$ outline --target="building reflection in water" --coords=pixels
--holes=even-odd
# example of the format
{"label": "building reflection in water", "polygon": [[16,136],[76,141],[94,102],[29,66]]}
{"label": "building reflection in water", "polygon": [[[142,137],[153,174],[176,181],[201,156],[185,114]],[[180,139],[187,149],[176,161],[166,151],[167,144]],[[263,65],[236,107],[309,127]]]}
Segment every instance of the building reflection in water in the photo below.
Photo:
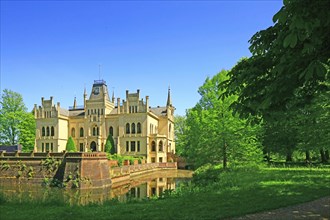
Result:
{"label": "building reflection in water", "polygon": [[154,172],[141,176],[137,176],[130,179],[129,181],[116,184],[113,188],[88,189],[82,190],[62,189],[45,187],[26,185],[28,186],[21,185],[17,186],[9,185],[1,185],[0,189],[0,193],[10,200],[27,201],[36,201],[53,203],[51,202],[53,201],[57,203],[61,202],[68,203],[72,205],[75,204],[84,205],[92,203],[96,203],[101,204],[106,201],[113,199],[123,202],[136,199],[143,199],[155,197],[159,197],[167,190],[171,191],[176,189],[180,183],[189,181],[193,172],[182,170],[171,171]]}

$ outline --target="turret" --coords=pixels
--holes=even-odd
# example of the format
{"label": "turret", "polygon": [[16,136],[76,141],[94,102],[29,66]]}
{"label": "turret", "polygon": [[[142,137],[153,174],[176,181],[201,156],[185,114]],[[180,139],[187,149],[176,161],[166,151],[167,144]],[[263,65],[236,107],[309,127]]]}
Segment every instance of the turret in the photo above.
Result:
{"label": "turret", "polygon": [[167,105],[165,106],[170,107],[172,106],[171,94],[170,91],[170,87],[168,88],[168,92]]}

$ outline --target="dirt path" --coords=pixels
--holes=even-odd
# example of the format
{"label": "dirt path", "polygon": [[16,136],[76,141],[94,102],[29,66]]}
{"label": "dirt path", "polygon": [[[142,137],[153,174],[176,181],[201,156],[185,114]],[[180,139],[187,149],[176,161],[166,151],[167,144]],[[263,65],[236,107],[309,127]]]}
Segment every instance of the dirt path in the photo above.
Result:
{"label": "dirt path", "polygon": [[278,220],[289,220],[293,219],[298,220],[296,219],[303,220],[301,219],[308,220],[330,220],[330,196],[309,202],[297,205],[277,209],[254,214],[249,214],[241,217],[230,219],[233,220]]}

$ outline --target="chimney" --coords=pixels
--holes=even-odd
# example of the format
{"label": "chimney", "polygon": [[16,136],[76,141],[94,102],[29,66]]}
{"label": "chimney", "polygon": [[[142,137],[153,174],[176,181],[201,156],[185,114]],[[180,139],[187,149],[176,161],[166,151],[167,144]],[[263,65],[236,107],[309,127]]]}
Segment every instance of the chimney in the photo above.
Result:
{"label": "chimney", "polygon": [[149,96],[146,96],[146,112],[149,112]]}

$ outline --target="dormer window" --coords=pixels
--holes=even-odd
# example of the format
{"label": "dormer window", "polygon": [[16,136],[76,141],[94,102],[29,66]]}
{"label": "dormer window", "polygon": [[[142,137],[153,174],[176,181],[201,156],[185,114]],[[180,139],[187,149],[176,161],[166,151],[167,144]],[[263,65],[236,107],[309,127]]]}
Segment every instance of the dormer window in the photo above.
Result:
{"label": "dormer window", "polygon": [[95,87],[93,90],[93,93],[94,95],[98,95],[100,91],[99,92],[99,87]]}

